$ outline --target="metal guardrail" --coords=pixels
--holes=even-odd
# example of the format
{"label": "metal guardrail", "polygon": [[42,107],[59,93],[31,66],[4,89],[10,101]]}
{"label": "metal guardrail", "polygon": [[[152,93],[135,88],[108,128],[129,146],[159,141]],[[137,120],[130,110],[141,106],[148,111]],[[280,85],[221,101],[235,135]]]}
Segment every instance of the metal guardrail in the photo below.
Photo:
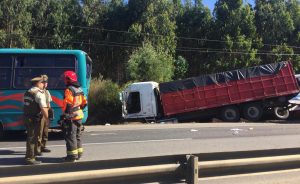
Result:
{"label": "metal guardrail", "polygon": [[[6,176],[3,172],[5,168],[0,168],[0,184],[4,184],[49,183],[72,183],[81,182],[110,183],[115,183],[115,181],[125,181],[137,177],[142,178],[157,177],[163,175],[170,175],[179,179],[185,179],[186,182],[193,184],[198,183],[198,176],[202,177],[208,175],[224,175],[230,173],[249,172],[258,172],[264,170],[278,170],[284,168],[294,168],[299,167],[300,161],[299,148],[276,150],[261,150],[244,152],[237,158],[237,152],[229,153],[213,153],[204,155],[200,154],[185,156],[187,155],[179,155],[156,157],[152,157],[129,159],[124,159],[108,161],[100,161],[84,162],[61,164],[52,164],[36,166],[24,166],[17,168],[6,168]],[[228,157],[219,161],[220,157],[213,160],[213,155],[225,156]],[[206,156],[206,160],[201,160],[201,156]],[[274,153],[269,156],[265,156],[270,153]],[[56,170],[60,167],[62,171]],[[9,171],[13,172],[9,176]],[[247,158],[239,158],[243,156]],[[253,155],[259,155],[256,157]]]}
{"label": "metal guardrail", "polygon": [[153,174],[153,173],[157,174],[170,173],[175,172],[180,166],[180,164],[167,164],[163,165],[143,166],[136,167],[120,168],[110,169],[96,170],[86,171],[82,171],[63,173],[58,173],[38,175],[26,176],[10,177],[4,178],[0,178],[0,183],[3,184],[21,183],[23,184],[46,183],[70,183],[78,181],[85,182],[83,181],[93,180],[98,182],[96,183],[101,183],[102,180],[112,179],[116,177],[123,177],[143,175]]}

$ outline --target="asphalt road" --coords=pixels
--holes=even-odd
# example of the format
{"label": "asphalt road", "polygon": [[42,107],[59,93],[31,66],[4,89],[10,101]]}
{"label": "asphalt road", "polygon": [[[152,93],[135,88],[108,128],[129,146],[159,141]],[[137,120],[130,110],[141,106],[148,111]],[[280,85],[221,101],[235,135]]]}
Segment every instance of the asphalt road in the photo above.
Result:
{"label": "asphalt road", "polygon": [[[93,126],[87,126],[83,138],[85,155],[82,161],[95,160],[101,160],[142,157],[166,155],[216,152],[255,150],[282,148],[289,148],[300,147],[300,123],[282,123],[197,123],[175,124],[153,124],[131,125]],[[25,143],[25,134],[11,134],[0,142],[0,167],[6,167],[20,165],[24,165]],[[39,158],[44,163],[57,163],[62,162],[61,157],[65,156],[65,143],[60,133],[51,133],[48,146],[53,152],[47,153]]]}

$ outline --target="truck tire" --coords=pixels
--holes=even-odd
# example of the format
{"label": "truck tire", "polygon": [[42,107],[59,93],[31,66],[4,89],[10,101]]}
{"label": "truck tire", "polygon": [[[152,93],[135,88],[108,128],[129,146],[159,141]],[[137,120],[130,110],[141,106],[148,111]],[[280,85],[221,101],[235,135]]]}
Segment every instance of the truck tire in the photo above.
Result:
{"label": "truck tire", "polygon": [[274,113],[276,117],[277,118],[283,120],[284,120],[288,119],[290,114],[289,110],[287,108],[279,107],[275,107],[274,109]]}
{"label": "truck tire", "polygon": [[250,121],[259,121],[261,118],[263,114],[263,110],[260,104],[258,103],[250,103],[252,104],[248,104],[243,107],[243,114],[244,118]]}
{"label": "truck tire", "polygon": [[221,119],[226,122],[238,122],[240,119],[240,114],[239,109],[235,106],[226,106],[228,107],[224,107],[221,111]]}

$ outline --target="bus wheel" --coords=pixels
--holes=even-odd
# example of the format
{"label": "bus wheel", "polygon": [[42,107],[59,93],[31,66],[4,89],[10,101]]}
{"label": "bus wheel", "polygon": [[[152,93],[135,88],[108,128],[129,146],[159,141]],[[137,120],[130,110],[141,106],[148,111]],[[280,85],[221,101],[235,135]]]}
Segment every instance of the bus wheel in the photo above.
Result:
{"label": "bus wheel", "polygon": [[4,128],[2,123],[0,121],[0,140],[3,139],[4,135]]}
{"label": "bus wheel", "polygon": [[221,111],[221,119],[226,122],[236,122],[240,120],[240,114],[239,109],[235,106],[226,106],[228,107],[224,107]]}
{"label": "bus wheel", "polygon": [[243,114],[245,118],[246,119],[250,121],[259,121],[261,118],[263,114],[263,110],[260,104],[256,103],[251,103],[253,104],[248,104],[244,106],[243,110]]}
{"label": "bus wheel", "polygon": [[274,113],[276,117],[277,118],[283,120],[289,119],[288,118],[290,114],[288,109],[287,108],[279,107],[275,107],[274,109]]}

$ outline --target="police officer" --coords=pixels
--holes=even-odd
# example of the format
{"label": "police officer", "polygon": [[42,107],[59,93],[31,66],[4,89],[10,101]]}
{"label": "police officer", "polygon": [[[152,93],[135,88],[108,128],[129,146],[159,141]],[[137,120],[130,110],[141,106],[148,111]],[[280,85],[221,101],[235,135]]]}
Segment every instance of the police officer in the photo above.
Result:
{"label": "police officer", "polygon": [[44,88],[43,78],[40,76],[41,77],[36,77],[31,80],[32,84],[33,87],[29,89],[29,90],[25,92],[23,101],[24,123],[26,127],[27,134],[26,153],[25,159],[25,163],[29,165],[34,165],[39,164],[42,162],[36,160],[36,156],[38,139],[38,134],[39,136],[38,129],[39,129],[42,116],[48,118],[48,113],[46,108],[46,102],[43,88]]}
{"label": "police officer", "polygon": [[51,152],[51,150],[45,147],[48,140],[48,131],[50,123],[49,120],[54,118],[49,116],[53,116],[53,112],[50,106],[50,104],[52,100],[50,93],[47,89],[48,81],[48,77],[49,76],[45,75],[40,76],[43,78],[44,88],[43,87],[46,103],[46,109],[48,112],[49,119],[44,116],[42,117],[39,129],[38,141],[37,148],[37,155],[42,155],[42,152]]}
{"label": "police officer", "polygon": [[87,104],[87,101],[79,84],[77,80],[77,76],[75,72],[71,71],[65,71],[64,74],[64,80],[66,87],[64,94],[64,104],[63,108],[65,121],[64,119],[63,127],[65,134],[65,138],[67,150],[67,156],[63,158],[65,162],[75,162],[75,160],[79,160],[81,158],[83,151],[81,138],[82,132],[82,120],[84,116],[82,109],[84,109]]}

